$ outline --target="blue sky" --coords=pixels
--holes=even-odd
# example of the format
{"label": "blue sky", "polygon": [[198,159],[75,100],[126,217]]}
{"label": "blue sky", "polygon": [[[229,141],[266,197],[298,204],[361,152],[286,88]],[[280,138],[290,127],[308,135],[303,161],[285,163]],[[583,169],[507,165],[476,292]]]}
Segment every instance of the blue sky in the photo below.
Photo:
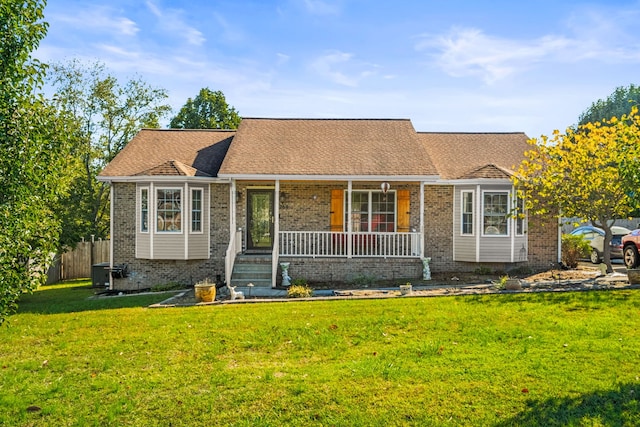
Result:
{"label": "blue sky", "polygon": [[90,62],[101,61],[123,82],[137,75],[152,85],[167,89],[175,114],[189,97],[195,97],[202,87],[221,91],[243,117],[361,118],[410,118],[418,131],[460,131],[465,132],[524,131],[531,137],[551,134],[554,129],[566,130],[592,102],[610,95],[616,87],[640,83],[640,38],[636,37],[640,15],[640,1],[599,0],[595,1],[553,0],[512,1],[414,0],[383,1],[347,0],[227,0],[219,1],[50,0],[44,12],[50,30],[34,56],[48,63],[76,58]]}

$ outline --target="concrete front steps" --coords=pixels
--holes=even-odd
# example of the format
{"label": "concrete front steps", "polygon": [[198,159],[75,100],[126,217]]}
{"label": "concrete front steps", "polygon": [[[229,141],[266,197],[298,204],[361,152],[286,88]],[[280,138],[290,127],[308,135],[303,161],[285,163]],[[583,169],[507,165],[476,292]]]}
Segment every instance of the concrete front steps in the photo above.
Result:
{"label": "concrete front steps", "polygon": [[271,289],[272,283],[272,257],[269,255],[251,255],[239,254],[236,258],[231,277],[231,286],[236,286],[238,291],[246,287],[249,283],[253,283],[253,288]]}

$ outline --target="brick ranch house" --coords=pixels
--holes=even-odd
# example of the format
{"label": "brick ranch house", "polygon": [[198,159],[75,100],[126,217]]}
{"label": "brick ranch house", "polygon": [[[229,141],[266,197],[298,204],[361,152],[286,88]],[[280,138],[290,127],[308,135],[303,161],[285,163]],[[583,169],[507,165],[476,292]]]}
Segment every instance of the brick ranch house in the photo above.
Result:
{"label": "brick ranch house", "polygon": [[99,179],[111,184],[111,266],[128,264],[128,276],[111,280],[112,289],[133,290],[169,283],[193,284],[206,278],[242,287],[251,281],[255,286],[276,287],[282,282],[282,265],[293,279],[304,278],[311,282],[348,282],[363,277],[394,281],[422,279],[424,258],[429,258],[432,272],[475,271],[481,266],[506,271],[520,267],[544,270],[557,261],[559,229],[555,220],[512,215],[523,208],[509,179],[529,148],[525,133],[417,133],[408,119],[276,119],[244,118],[237,130],[197,130],[145,129],[140,131],[100,174]]}

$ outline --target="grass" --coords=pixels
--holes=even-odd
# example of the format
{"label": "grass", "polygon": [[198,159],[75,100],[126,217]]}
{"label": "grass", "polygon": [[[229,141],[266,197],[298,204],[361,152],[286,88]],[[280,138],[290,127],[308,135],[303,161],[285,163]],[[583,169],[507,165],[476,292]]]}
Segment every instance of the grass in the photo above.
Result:
{"label": "grass", "polygon": [[0,425],[23,426],[190,426],[231,425],[238,426],[325,425],[340,426],[463,425],[632,426],[640,424],[640,333],[640,293],[636,290],[564,293],[512,294],[473,296],[271,303],[159,309],[144,308],[167,295],[133,296],[88,301],[91,289],[83,282],[45,287],[21,300],[19,313],[9,318],[9,325],[0,329]]}

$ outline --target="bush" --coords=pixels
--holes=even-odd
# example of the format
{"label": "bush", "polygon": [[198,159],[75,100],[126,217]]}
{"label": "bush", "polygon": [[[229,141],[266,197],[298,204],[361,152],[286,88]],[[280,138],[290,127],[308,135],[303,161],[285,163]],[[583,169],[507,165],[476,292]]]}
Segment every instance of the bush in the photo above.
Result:
{"label": "bush", "polygon": [[308,282],[307,279],[303,278],[297,278],[291,281],[291,286],[308,286]]}
{"label": "bush", "polygon": [[592,250],[589,242],[579,235],[563,234],[561,243],[562,261],[568,268],[576,268],[579,260],[588,256]]}
{"label": "bush", "polygon": [[312,290],[307,284],[300,285],[293,284],[287,288],[287,296],[290,298],[307,298],[312,296]]}

